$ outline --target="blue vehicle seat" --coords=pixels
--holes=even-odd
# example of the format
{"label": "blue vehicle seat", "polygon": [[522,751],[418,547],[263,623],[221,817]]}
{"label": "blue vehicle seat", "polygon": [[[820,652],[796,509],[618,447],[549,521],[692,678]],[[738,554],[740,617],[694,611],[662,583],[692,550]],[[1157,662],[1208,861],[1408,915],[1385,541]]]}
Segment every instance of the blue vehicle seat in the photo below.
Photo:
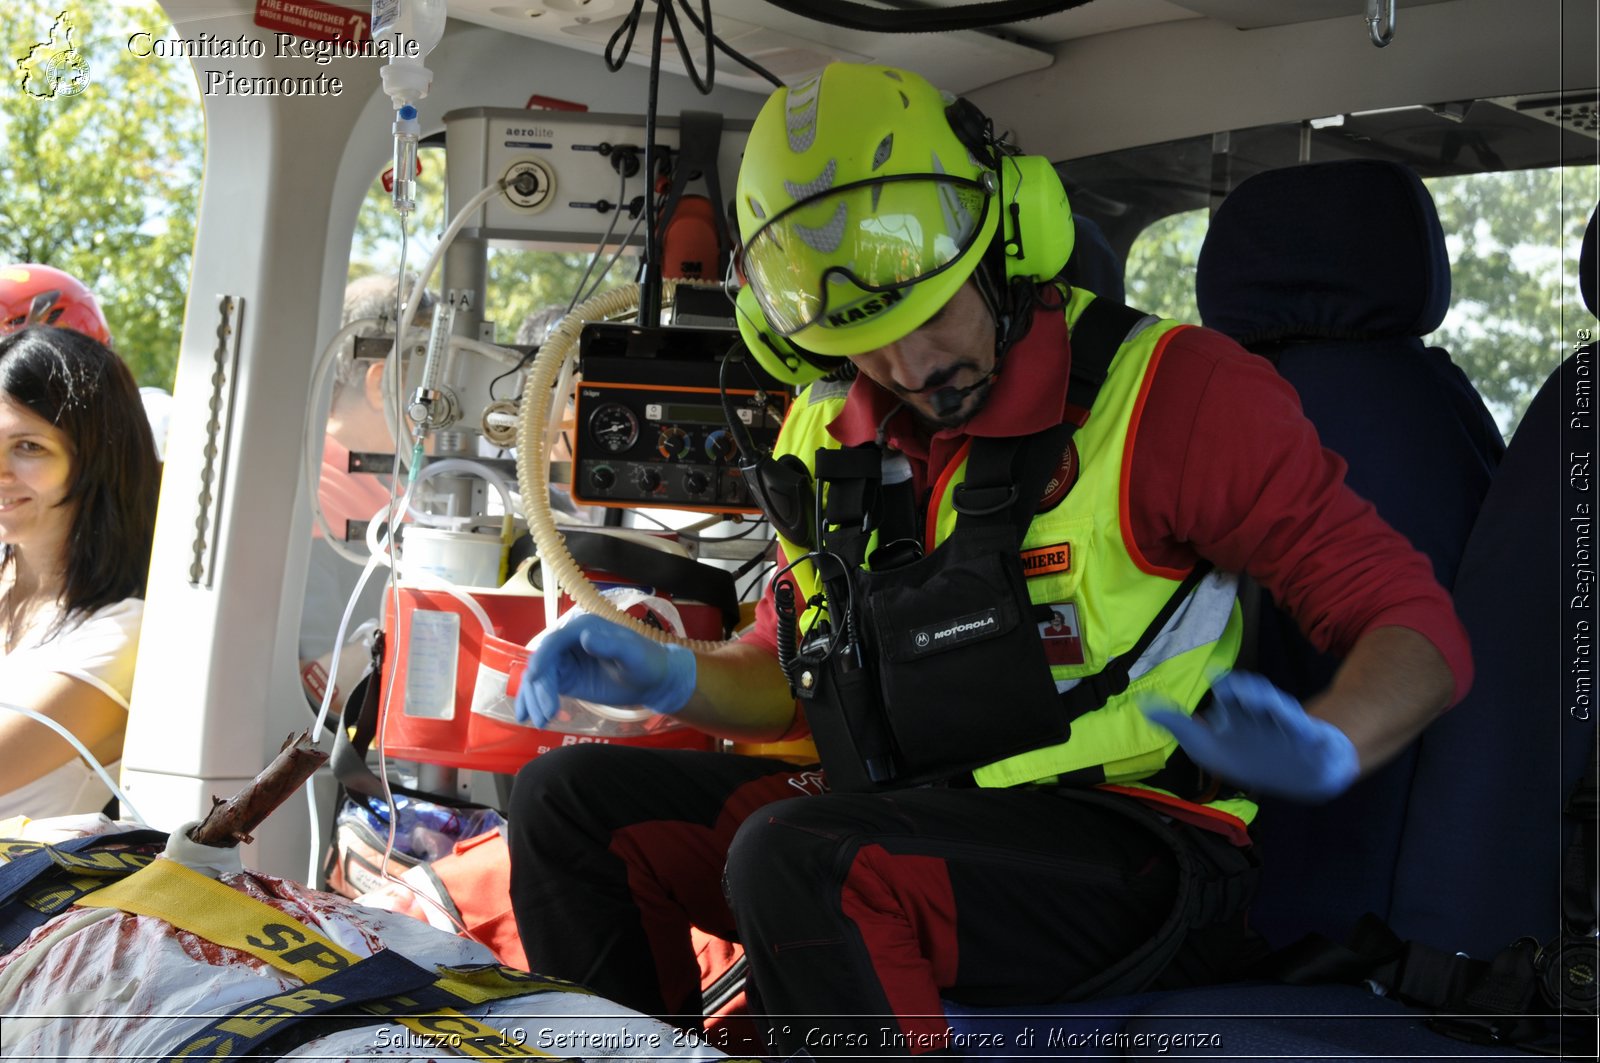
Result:
{"label": "blue vehicle seat", "polygon": [[[1559,865],[1552,857],[1555,827],[1547,812],[1562,805],[1593,751],[1593,648],[1584,653],[1576,620],[1594,621],[1596,597],[1589,597],[1594,561],[1592,461],[1596,436],[1593,397],[1595,347],[1593,343],[1573,354],[1549,377],[1523,416],[1468,543],[1456,584],[1456,606],[1473,639],[1478,674],[1472,693],[1424,734],[1403,845],[1391,923],[1402,936],[1486,956],[1522,934],[1548,941],[1558,930]],[[1579,274],[1589,311],[1595,313],[1596,216],[1592,215],[1585,236]]]}
{"label": "blue vehicle seat", "polygon": [[[1350,484],[1432,561],[1436,575],[1448,589],[1455,581],[1469,534],[1504,448],[1497,426],[1475,390],[1445,352],[1422,341],[1443,319],[1450,292],[1449,265],[1440,224],[1429,193],[1412,171],[1396,164],[1363,160],[1301,166],[1256,175],[1235,188],[1214,217],[1198,262],[1197,293],[1204,322],[1270,359],[1298,392],[1325,445],[1346,459]],[[1397,891],[1413,883],[1401,857],[1425,832],[1407,833],[1408,808],[1422,755],[1420,741],[1339,800],[1317,807],[1265,800],[1254,830],[1266,866],[1252,919],[1273,945],[1283,946],[1315,931],[1342,942],[1366,911],[1393,920],[1416,903]],[[1075,1043],[1094,1055],[1093,1033],[1119,1031],[1127,1016],[1174,1007],[1177,1014],[1277,1014],[1277,993],[1309,993],[1299,1010],[1310,1013],[1369,1013],[1394,1015],[1426,1039],[1438,1040],[1400,1006],[1335,986],[1322,990],[1232,986],[1001,1014],[946,1005],[956,1030],[1008,1033],[1010,1047],[986,1058],[1033,1055],[1033,1046],[1018,1047],[1017,1034],[1056,1031],[1055,1053]],[[1324,688],[1337,663],[1316,653],[1289,618],[1267,604],[1257,626],[1255,667],[1303,698]]]}
{"label": "blue vehicle seat", "polygon": [[1124,266],[1098,224],[1085,215],[1073,214],[1075,234],[1073,250],[1060,276],[1071,285],[1082,288],[1119,304],[1125,300]]}
{"label": "blue vehicle seat", "polygon": [[[1347,462],[1347,483],[1429,559],[1442,586],[1453,587],[1465,542],[1505,445],[1478,393],[1445,351],[1422,341],[1444,318],[1450,294],[1450,271],[1442,230],[1431,196],[1416,175],[1403,165],[1377,160],[1348,160],[1263,172],[1242,182],[1220,205],[1202,246],[1195,278],[1202,321],[1270,359],[1296,390],[1324,445]],[[1322,807],[1266,802],[1254,831],[1265,866],[1253,924],[1276,946],[1316,931],[1342,941],[1365,911],[1390,918],[1405,813],[1417,756],[1416,745],[1339,799]],[[1327,687],[1338,661],[1315,651],[1289,616],[1263,600],[1256,628],[1254,668],[1303,701]]]}
{"label": "blue vehicle seat", "polygon": [[[1428,729],[1418,742],[1387,921],[1401,938],[1486,960],[1519,937],[1550,943],[1561,929],[1562,860],[1579,824],[1559,813],[1596,750],[1593,679],[1571,666],[1575,642],[1594,626],[1593,577],[1581,575],[1585,553],[1592,573],[1594,485],[1575,473],[1569,455],[1593,452],[1596,438],[1593,399],[1596,353],[1592,344],[1573,353],[1544,383],[1516,429],[1462,553],[1455,589],[1457,609],[1474,642],[1477,670],[1474,687],[1463,701]],[[1480,1048],[1448,1040],[1422,1027],[1419,1014],[1351,987],[1219,987],[1170,994],[1146,1006],[1125,1027],[1130,1036],[1214,1032],[1223,1048],[1197,1053],[1220,1057],[1397,1058],[1506,1054],[1508,1047]],[[1590,217],[1579,274],[1589,310],[1595,312],[1596,220]]]}

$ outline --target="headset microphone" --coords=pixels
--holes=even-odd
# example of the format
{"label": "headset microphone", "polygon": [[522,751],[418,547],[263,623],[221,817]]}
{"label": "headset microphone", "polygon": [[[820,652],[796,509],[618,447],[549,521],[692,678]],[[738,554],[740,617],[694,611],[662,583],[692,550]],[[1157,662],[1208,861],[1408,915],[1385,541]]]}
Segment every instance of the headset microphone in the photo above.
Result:
{"label": "headset microphone", "polygon": [[929,400],[936,417],[943,419],[954,415],[961,407],[969,396],[988,386],[998,373],[992,370],[975,383],[965,388],[941,388],[933,393]]}

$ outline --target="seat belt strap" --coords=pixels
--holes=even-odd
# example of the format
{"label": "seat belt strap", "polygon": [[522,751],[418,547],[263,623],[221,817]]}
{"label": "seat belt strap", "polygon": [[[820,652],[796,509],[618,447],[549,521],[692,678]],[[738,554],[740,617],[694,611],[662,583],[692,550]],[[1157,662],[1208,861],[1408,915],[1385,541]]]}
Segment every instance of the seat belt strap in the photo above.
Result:
{"label": "seat belt strap", "polygon": [[0,866],[0,906],[4,905],[42,875],[61,870],[92,873],[97,868],[115,869],[120,866],[121,852],[103,852],[79,859],[75,855],[112,845],[133,846],[151,844],[165,844],[167,833],[145,829],[130,831],[77,838],[50,844],[12,839],[0,840],[0,857],[8,861]]}
{"label": "seat belt strap", "polygon": [[8,953],[28,938],[34,931],[87,894],[99,889],[110,881],[133,873],[154,859],[154,855],[129,849],[92,851],[109,844],[144,845],[164,843],[167,835],[160,831],[140,830],[82,838],[49,845],[35,842],[8,840],[0,841],[0,855],[9,861],[0,867],[0,957]]}
{"label": "seat belt strap", "polygon": [[171,1054],[161,1058],[163,1063],[194,1059],[247,1058],[265,1054],[257,1052],[268,1039],[274,1039],[274,1058],[290,1048],[286,1034],[297,1027],[302,1036],[296,1045],[311,1039],[317,1032],[300,1024],[336,1008],[347,1011],[369,1003],[419,991],[433,983],[435,975],[392,950],[382,950],[308,985],[278,991],[236,1007],[185,1038]]}
{"label": "seat belt strap", "polygon": [[[227,947],[245,952],[309,984],[359,963],[361,958],[285,913],[171,860],[159,859],[137,873],[79,900],[80,907],[113,909],[153,917]],[[499,1031],[446,1005],[424,1016],[392,1015],[393,1019],[437,1047],[471,1057],[567,1059],[514,1042]],[[441,968],[432,985],[454,1004],[476,1005],[493,1000],[553,990],[589,993],[574,984],[495,965],[474,969]],[[387,1017],[399,1008],[368,1001],[356,1009]]]}

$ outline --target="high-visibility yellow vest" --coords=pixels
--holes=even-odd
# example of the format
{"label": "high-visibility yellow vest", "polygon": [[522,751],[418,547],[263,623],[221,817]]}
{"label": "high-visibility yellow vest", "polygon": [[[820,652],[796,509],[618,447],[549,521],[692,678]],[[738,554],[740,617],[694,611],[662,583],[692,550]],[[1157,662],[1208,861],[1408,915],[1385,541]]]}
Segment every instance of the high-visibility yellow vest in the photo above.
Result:
{"label": "high-visibility yellow vest", "polygon": [[[1054,608],[1070,621],[1069,649],[1051,669],[1058,690],[1066,691],[1135,644],[1187,573],[1155,569],[1136,560],[1129,550],[1124,482],[1131,455],[1129,429],[1145,385],[1166,342],[1185,325],[1152,319],[1121,344],[1086,422],[1072,440],[1079,456],[1076,482],[1062,502],[1033,518],[1022,544],[1031,603]],[[1150,724],[1136,706],[1140,698],[1155,696],[1192,713],[1215,677],[1233,666],[1239,651],[1241,628],[1235,575],[1213,572],[1202,580],[1133,667],[1127,690],[1074,721],[1070,739],[984,765],[971,773],[980,786],[1004,787],[1055,779],[1084,784],[1110,783],[1132,788],[1162,768],[1177,745],[1169,733]],[[779,436],[777,453],[793,453],[813,468],[816,450],[840,445],[826,430],[845,402],[847,384],[819,382],[800,394]],[[964,455],[955,470],[940,478],[932,544],[943,543],[955,527],[954,488],[966,475]],[[1248,823],[1256,813],[1252,802],[1236,798],[1211,803],[1210,808]],[[814,567],[804,561],[793,568],[802,603],[819,590]],[[1094,296],[1073,288],[1065,311],[1069,330]],[[806,552],[791,542],[779,540],[790,562]],[[801,617],[800,630],[806,631],[819,615],[815,605]]]}

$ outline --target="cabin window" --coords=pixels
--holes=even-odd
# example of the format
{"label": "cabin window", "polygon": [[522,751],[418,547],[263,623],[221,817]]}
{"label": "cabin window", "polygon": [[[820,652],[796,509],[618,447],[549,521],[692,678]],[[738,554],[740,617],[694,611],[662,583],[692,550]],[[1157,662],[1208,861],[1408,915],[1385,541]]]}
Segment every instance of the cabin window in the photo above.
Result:
{"label": "cabin window", "polygon": [[1427,341],[1445,349],[1476,386],[1507,438],[1544,380],[1571,350],[1577,328],[1595,325],[1577,290],[1577,264],[1584,228],[1596,205],[1600,167],[1544,168],[1424,179],[1439,212],[1452,266],[1452,298],[1444,323]]}
{"label": "cabin window", "polygon": [[1212,211],[1230,189],[1254,173],[1316,161],[1358,157],[1398,159],[1423,177],[1439,212],[1452,265],[1452,299],[1446,320],[1426,341],[1447,350],[1477,388],[1508,438],[1541,383],[1570,351],[1580,329],[1594,324],[1577,291],[1577,258],[1585,225],[1600,196],[1600,175],[1592,133],[1557,123],[1537,101],[1507,98],[1384,110],[1247,129],[1146,146],[1066,162],[1059,167],[1074,210],[1095,220],[1124,261],[1128,303],[1181,320],[1199,322],[1194,293],[1196,263]]}
{"label": "cabin window", "polygon": [[1181,321],[1200,322],[1195,293],[1195,274],[1199,251],[1207,229],[1209,213],[1204,207],[1180,212],[1160,219],[1139,234],[1129,251],[1125,268],[1125,281],[1128,303],[1141,309]]}

